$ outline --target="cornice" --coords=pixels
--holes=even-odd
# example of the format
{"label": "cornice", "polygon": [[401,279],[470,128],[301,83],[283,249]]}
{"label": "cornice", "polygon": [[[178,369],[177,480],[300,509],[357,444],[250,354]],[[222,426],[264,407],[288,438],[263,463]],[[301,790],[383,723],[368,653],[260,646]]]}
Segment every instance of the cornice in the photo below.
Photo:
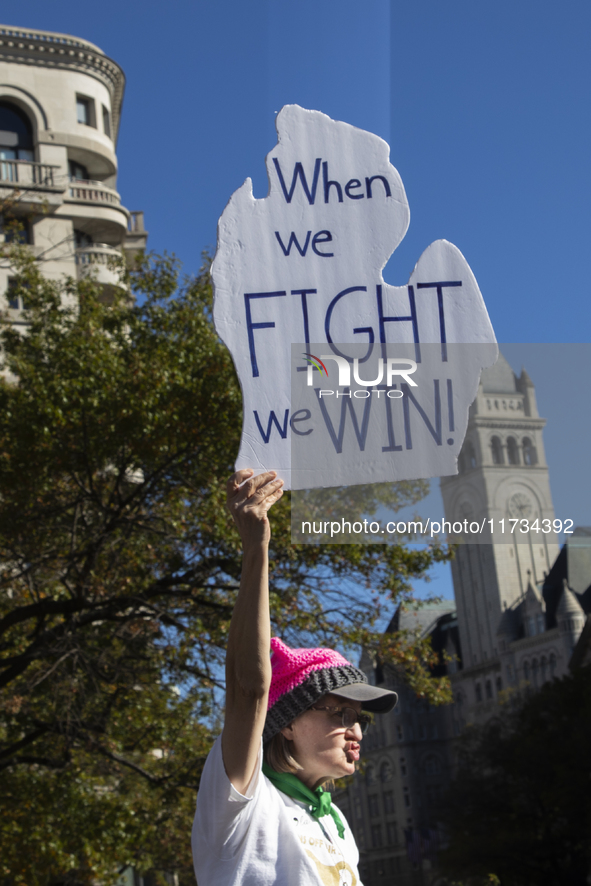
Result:
{"label": "cornice", "polygon": [[497,417],[474,416],[471,422],[471,427],[490,428],[494,429],[497,428],[523,430],[542,430],[546,424],[546,419],[537,417],[527,417],[523,416],[519,418],[501,416]]}
{"label": "cornice", "polygon": [[125,83],[125,77],[122,68],[92,43],[71,36],[58,33],[0,26],[0,60],[13,63],[24,64],[82,72],[97,79],[109,89],[112,101],[112,123],[115,143],[118,134]]}
{"label": "cornice", "polygon": [[546,645],[549,642],[555,642],[560,640],[559,629],[556,627],[530,637],[526,637],[516,640],[510,642],[507,649],[502,655],[506,656],[512,653],[515,653],[525,649],[532,649]]}

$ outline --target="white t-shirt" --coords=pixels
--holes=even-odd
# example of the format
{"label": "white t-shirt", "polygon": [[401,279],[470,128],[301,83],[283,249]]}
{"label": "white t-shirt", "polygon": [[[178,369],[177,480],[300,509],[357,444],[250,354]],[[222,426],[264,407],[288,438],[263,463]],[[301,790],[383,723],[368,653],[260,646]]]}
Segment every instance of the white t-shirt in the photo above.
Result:
{"label": "white t-shirt", "polygon": [[227,777],[222,759],[221,738],[217,738],[209,755],[201,777],[192,836],[193,859],[198,886],[362,886],[357,869],[359,854],[353,835],[343,815],[339,813],[345,829],[344,838],[340,838],[332,816],[326,815],[317,820],[312,817],[306,805],[280,792],[262,773],[262,746],[256,771],[243,796],[234,788]]}

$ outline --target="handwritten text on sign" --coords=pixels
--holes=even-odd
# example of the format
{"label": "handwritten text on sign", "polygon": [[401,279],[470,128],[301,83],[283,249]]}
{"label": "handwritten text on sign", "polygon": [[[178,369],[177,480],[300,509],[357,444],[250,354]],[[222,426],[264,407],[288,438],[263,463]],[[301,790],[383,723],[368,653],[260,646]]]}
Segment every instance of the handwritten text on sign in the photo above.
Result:
{"label": "handwritten text on sign", "polygon": [[[362,364],[379,345],[438,343],[440,361],[450,362],[445,348],[452,343],[494,344],[495,340],[484,302],[469,266],[457,248],[446,241],[435,241],[421,256],[406,286],[392,287],[383,282],[381,271],[408,228],[409,208],[399,174],[390,163],[388,145],[377,136],[297,106],[285,106],[277,117],[278,144],[266,159],[271,191],[265,199],[254,200],[250,179],[233,194],[219,222],[217,251],[213,267],[215,292],[214,315],[217,330],[232,353],[244,394],[244,421],[237,467],[278,470],[288,486],[299,487],[304,480],[292,476],[292,442],[304,428],[291,403],[292,344],[301,342],[301,362],[293,371],[307,376],[311,343],[353,364],[353,355],[342,342],[363,346]],[[340,485],[453,474],[464,432],[455,434],[453,445],[439,444],[439,451],[418,446],[403,460],[397,451],[382,452],[378,458],[368,459],[346,446],[317,472],[308,464],[305,487]],[[455,409],[459,429],[476,392],[480,368],[495,361],[496,348],[486,348],[466,367],[450,364],[448,376],[452,382],[458,373]],[[309,438],[319,431],[309,425]]]}

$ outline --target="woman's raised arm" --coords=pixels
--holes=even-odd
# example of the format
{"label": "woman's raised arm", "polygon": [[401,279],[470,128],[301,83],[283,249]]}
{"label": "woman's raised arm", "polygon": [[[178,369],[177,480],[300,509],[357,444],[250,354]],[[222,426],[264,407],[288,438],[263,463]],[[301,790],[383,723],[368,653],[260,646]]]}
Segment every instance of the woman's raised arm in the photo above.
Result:
{"label": "woman's raised arm", "polygon": [[244,792],[254,773],[266,716],[268,695],[271,678],[270,651],[270,621],[268,591],[268,549],[270,538],[270,527],[267,511],[283,494],[283,481],[276,478],[276,472],[267,472],[253,477],[250,469],[236,472],[227,483],[227,504],[240,532],[243,544],[243,560],[240,587],[231,622],[226,657],[226,712],[222,738],[222,752],[226,772],[236,791]]}

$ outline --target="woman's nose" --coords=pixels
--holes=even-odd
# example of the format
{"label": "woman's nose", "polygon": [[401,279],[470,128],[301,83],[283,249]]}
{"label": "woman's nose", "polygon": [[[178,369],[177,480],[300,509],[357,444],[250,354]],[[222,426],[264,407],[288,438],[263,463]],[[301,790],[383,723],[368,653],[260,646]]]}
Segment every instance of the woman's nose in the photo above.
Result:
{"label": "woman's nose", "polygon": [[356,741],[360,742],[363,738],[363,734],[359,722],[355,722],[352,726],[347,729],[347,732],[353,734]]}

